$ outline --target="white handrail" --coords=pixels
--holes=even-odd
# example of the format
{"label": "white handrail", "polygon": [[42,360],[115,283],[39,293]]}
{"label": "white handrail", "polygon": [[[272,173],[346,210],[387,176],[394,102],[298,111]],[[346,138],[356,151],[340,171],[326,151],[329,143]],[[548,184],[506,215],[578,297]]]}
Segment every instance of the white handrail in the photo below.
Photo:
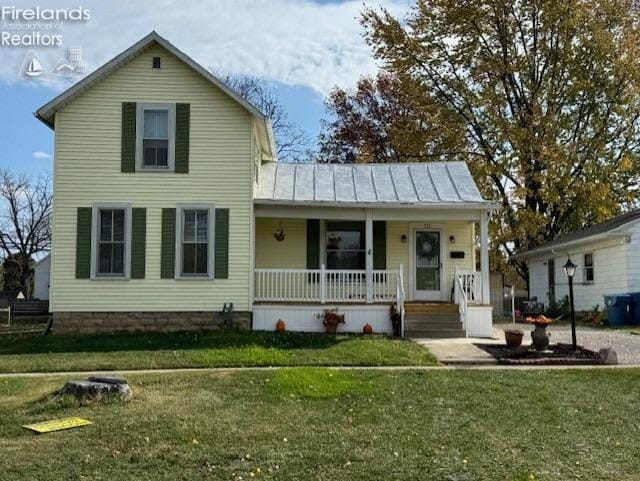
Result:
{"label": "white handrail", "polygon": [[468,299],[466,287],[464,281],[464,275],[459,272],[456,267],[454,276],[455,280],[455,286],[454,291],[455,303],[458,304],[461,322],[466,336],[467,334],[466,324]]}
{"label": "white handrail", "polygon": [[401,337],[404,337],[404,328],[405,308],[404,304],[405,298],[405,293],[403,279],[403,265],[400,263],[399,270],[396,285],[396,306],[397,310],[400,314],[400,333]]}

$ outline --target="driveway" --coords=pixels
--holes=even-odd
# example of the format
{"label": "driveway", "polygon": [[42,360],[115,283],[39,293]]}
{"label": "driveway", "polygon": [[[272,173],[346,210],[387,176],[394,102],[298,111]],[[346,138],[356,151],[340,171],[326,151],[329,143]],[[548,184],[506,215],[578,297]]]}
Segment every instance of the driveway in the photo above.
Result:
{"label": "driveway", "polygon": [[[578,345],[597,352],[600,348],[612,348],[617,354],[619,364],[634,365],[640,365],[640,335],[636,335],[624,330],[600,329],[578,326],[576,334]],[[571,343],[571,329],[570,325],[561,324],[563,325],[552,325],[547,328],[550,335],[551,343]],[[507,324],[494,324],[494,336],[504,340],[503,329],[513,328],[513,324],[509,323]],[[531,325],[517,323],[516,328],[525,331],[525,336],[522,341],[530,344],[530,337],[529,333],[532,329]]]}

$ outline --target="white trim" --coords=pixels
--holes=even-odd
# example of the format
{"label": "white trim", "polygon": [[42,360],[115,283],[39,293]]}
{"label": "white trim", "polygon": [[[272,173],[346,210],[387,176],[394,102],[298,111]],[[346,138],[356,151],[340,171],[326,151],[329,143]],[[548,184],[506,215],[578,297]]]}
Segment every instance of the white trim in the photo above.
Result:
{"label": "white trim", "polygon": [[[432,209],[419,206],[412,208],[404,208],[407,206],[397,206],[393,207],[376,205],[371,207],[373,220],[395,220],[413,222],[425,221],[430,222],[440,222],[460,220],[477,222],[481,213],[487,210],[477,208],[472,209],[459,206],[447,210],[435,204]],[[364,221],[366,216],[365,204],[358,204],[358,208],[345,203],[338,206],[301,206],[279,205],[265,205],[254,201],[254,211],[256,217],[295,218],[312,219],[351,220]]]}
{"label": "white trim", "polygon": [[[136,171],[147,172],[174,172],[175,168],[175,133],[176,107],[176,103],[156,102],[136,103],[136,151],[135,155],[136,161]],[[144,122],[144,110],[166,110],[168,114],[168,167],[155,167],[143,165],[143,144]]]}
{"label": "white trim", "polygon": [[[447,257],[445,254],[448,250],[448,240],[445,224],[417,223],[410,223],[408,227],[409,233],[408,251],[409,263],[409,292],[410,300],[426,300],[447,301],[448,297],[447,280]],[[440,275],[440,292],[438,297],[431,298],[427,296],[425,297],[417,295],[415,275],[415,236],[417,231],[437,231],[440,235],[440,258],[441,262]]]}
{"label": "white trim", "polygon": [[[215,273],[215,205],[211,203],[177,203],[176,210],[175,261],[175,279],[180,280],[213,280]],[[183,216],[184,210],[190,210],[192,209],[209,210],[208,219],[209,238],[208,259],[208,273],[205,275],[189,274],[186,275],[182,273],[182,248]]]}
{"label": "white trim", "polygon": [[[104,202],[97,202],[92,204],[91,246],[91,260],[90,279],[102,281],[127,281],[130,279],[131,259],[131,243],[132,221],[132,203]],[[102,275],[97,273],[98,231],[99,211],[105,209],[123,209],[125,212],[125,247],[124,270],[124,275]]]}
{"label": "white trim", "polygon": [[482,282],[482,303],[486,305],[490,305],[490,275],[489,252],[489,217],[488,213],[482,213],[480,217],[480,266]]}
{"label": "white trim", "polygon": [[372,213],[371,209],[366,209],[365,228],[365,255],[366,301],[367,303],[371,303],[373,298],[373,226]]}

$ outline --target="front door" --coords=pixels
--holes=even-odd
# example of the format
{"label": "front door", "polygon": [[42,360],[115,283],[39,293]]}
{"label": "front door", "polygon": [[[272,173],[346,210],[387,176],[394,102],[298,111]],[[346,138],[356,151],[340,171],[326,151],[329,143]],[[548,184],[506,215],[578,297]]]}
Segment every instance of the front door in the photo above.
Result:
{"label": "front door", "polygon": [[441,238],[440,231],[424,230],[416,230],[414,233],[414,269],[413,296],[415,300],[441,300],[441,272],[442,268],[441,249]]}

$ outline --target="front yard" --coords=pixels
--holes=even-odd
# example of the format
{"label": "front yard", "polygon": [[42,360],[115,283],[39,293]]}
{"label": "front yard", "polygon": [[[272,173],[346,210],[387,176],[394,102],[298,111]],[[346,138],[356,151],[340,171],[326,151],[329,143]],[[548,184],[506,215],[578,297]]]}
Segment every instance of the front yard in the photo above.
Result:
{"label": "front yard", "polygon": [[[339,371],[317,368],[294,368],[275,371],[136,375],[129,378],[136,396],[132,402],[85,407],[43,404],[41,398],[63,384],[64,378],[0,378],[0,470],[4,481],[29,479],[50,480],[60,479],[231,480],[374,480],[378,479],[413,480],[633,480],[640,469],[639,370],[375,372],[367,371]],[[37,436],[19,427],[23,424],[75,415],[89,419],[96,424],[73,430]]]}
{"label": "front yard", "polygon": [[370,336],[344,335],[329,336],[322,334],[285,333],[246,331],[228,331],[201,333],[140,334],[12,337],[0,337],[0,372],[12,372],[145,369],[166,368],[261,366],[355,366],[426,365],[435,364],[435,359],[427,350],[410,341],[389,338],[379,335]]}

